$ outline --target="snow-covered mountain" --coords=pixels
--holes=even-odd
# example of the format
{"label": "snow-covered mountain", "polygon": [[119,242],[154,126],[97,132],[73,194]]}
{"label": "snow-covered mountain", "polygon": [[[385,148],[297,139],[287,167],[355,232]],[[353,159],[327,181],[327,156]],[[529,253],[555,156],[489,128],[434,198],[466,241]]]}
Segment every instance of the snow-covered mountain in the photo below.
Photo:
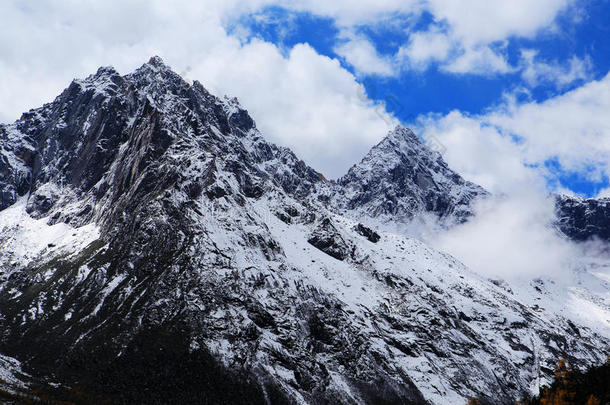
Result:
{"label": "snow-covered mountain", "polygon": [[576,197],[561,195],[556,198],[557,215],[558,219],[557,224],[561,231],[573,240],[580,241],[584,241],[596,238],[607,242],[610,241],[610,198],[601,198],[597,199]]}
{"label": "snow-covered mountain", "polygon": [[399,126],[392,131],[363,158],[361,162],[353,166],[346,175],[339,179],[336,185],[328,190],[323,187],[322,196],[328,195],[334,207],[361,216],[376,218],[382,221],[396,221],[407,223],[420,213],[431,213],[447,225],[464,222],[472,213],[471,202],[477,198],[483,198],[489,194],[481,187],[466,181],[448,167],[439,153],[431,150],[409,129]]}
{"label": "snow-covered mountain", "polygon": [[[35,392],[72,402],[149,403],[288,403],[311,404],[411,403],[456,404],[475,396],[490,403],[509,403],[548,380],[558,359],[565,357],[576,367],[603,361],[609,352],[610,333],[550,304],[553,291],[533,284],[516,293],[503,282],[484,279],[453,258],[414,239],[364,226],[367,219],[407,221],[425,211],[450,224],[468,219],[470,200],[487,195],[483,189],[463,180],[409,130],[397,128],[339,182],[329,182],[287,150],[264,141],[251,118],[235,99],[213,97],[196,81],[190,86],[156,57],[130,75],[122,76],[109,67],[84,80],[75,80],[57,99],[0,128],[0,354],[0,385],[26,396]],[[608,315],[608,282],[582,300],[592,309]]]}

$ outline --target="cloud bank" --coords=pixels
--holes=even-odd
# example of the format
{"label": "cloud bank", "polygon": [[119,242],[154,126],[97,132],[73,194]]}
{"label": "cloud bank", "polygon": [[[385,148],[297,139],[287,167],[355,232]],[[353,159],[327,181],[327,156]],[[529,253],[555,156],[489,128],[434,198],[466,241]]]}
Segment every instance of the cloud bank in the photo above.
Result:
{"label": "cloud bank", "polygon": [[[610,110],[610,74],[598,81],[592,81],[581,87],[543,102],[517,103],[514,97],[507,97],[504,102],[482,115],[470,115],[455,111],[443,116],[431,115],[420,117],[419,125],[424,137],[439,141],[446,147],[445,158],[449,164],[466,178],[484,186],[495,196],[475,206],[476,216],[472,221],[449,231],[427,235],[426,240],[441,250],[451,253],[480,273],[493,277],[516,278],[543,276],[566,276],[578,261],[603,254],[609,249],[601,243],[577,244],[568,241],[554,228],[555,208],[550,192],[567,192],[561,186],[549,187],[548,179],[550,175],[545,163],[551,160],[558,163],[564,171],[588,175],[593,182],[603,176],[610,177],[610,116],[605,112]],[[599,196],[610,196],[606,189],[599,192]]]}

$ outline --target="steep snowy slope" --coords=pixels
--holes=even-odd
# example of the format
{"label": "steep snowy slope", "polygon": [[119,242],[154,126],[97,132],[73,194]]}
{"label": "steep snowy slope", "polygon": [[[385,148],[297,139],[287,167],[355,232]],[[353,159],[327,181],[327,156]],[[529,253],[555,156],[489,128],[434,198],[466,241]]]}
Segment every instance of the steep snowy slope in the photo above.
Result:
{"label": "steep snowy slope", "polygon": [[571,271],[561,273],[559,277],[546,276],[529,279],[510,280],[511,291],[513,291],[516,298],[537,310],[542,310],[562,316],[574,324],[574,335],[578,336],[580,326],[584,326],[604,336],[610,336],[610,261],[606,258],[599,260],[584,258],[573,264]]}
{"label": "steep snowy slope", "polygon": [[[527,307],[515,300],[514,294],[474,274],[450,256],[434,251],[417,240],[382,232],[380,242],[374,244],[354,232],[355,222],[334,215],[333,222],[344,240],[349,242],[352,263],[338,264],[331,256],[303,246],[309,232],[306,228],[300,232],[278,222],[272,227],[286,253],[287,259],[296,265],[311,260],[310,270],[297,276],[340,298],[355,316],[355,322],[377,353],[390,355],[392,366],[398,373],[405,372],[430,403],[463,403],[471,396],[478,397],[489,387],[499,384],[503,388],[487,398],[495,403],[509,402],[517,396],[514,387],[526,387],[535,390],[539,384],[544,383],[560,352],[597,351],[583,343],[601,338],[584,327],[580,337],[574,332],[575,325],[567,318],[556,316],[553,308],[549,311],[539,307]],[[573,365],[581,361],[573,359]]]}
{"label": "steep snowy slope", "polygon": [[[477,276],[451,257],[435,251],[414,239],[366,228],[354,220],[359,187],[346,180],[342,197],[322,194],[335,188],[288,150],[266,143],[245,110],[234,100],[216,98],[197,83],[189,85],[155,57],[131,75],[121,76],[109,67],[86,79],[74,81],[54,102],[27,113],[17,123],[2,127],[1,141],[6,171],[0,179],[7,196],[0,217],[0,352],[20,360],[35,379],[48,378],[66,388],[48,390],[57,398],[92,402],[177,403],[207,402],[244,403],[416,403],[455,404],[474,396],[495,403],[507,403],[551,376],[556,360],[565,356],[577,367],[599,362],[608,354],[609,336],[570,320],[550,308],[537,308],[501,286]],[[386,140],[388,150],[399,153],[395,168],[411,164],[419,175],[406,182],[397,177],[383,180],[387,195],[408,186],[409,193],[396,196],[397,210],[377,211],[375,198],[363,203],[362,213],[410,217],[420,210],[429,210],[444,218],[466,218],[468,200],[485,192],[451,174],[439,158],[409,153],[419,143],[400,128]],[[427,206],[418,205],[437,194],[440,202]],[[334,203],[352,211],[344,216]],[[378,176],[372,169],[362,180]],[[22,145],[31,155],[16,152]]]}
{"label": "steep snowy slope", "polygon": [[[548,378],[557,359],[567,355],[576,366],[602,361],[607,341],[586,328],[578,327],[550,311],[523,306],[510,293],[470,272],[451,257],[429,249],[420,242],[395,235],[382,233],[380,241],[373,243],[356,232],[354,222],[327,212],[313,223],[310,209],[287,197],[273,193],[246,204],[252,222],[237,228],[233,208],[197,203],[197,207],[209,213],[197,219],[206,223],[205,231],[224,262],[207,264],[202,257],[195,274],[172,276],[172,282],[185,287],[167,286],[168,291],[139,287],[138,299],[151,294],[155,299],[146,299],[148,316],[166,317],[188,312],[189,323],[199,326],[190,337],[190,349],[204,347],[232,368],[247,364],[302,403],[316,403],[324,398],[346,403],[379,399],[376,388],[382,387],[387,400],[439,403],[461,403],[471,396],[487,396],[508,403],[524,389],[534,389]],[[98,277],[100,285],[94,298],[65,304],[51,295],[55,288],[45,288],[49,294],[32,300],[19,319],[51,326],[60,313],[66,326],[54,324],[55,332],[77,328],[81,345],[93,338],[113,308],[128,319],[143,312],[123,308],[134,303],[130,296],[139,284],[132,268],[111,276],[90,261],[78,267],[75,259],[73,280],[52,282],[60,267],[37,272],[37,285],[61,286],[66,282],[78,290]],[[306,242],[324,220],[328,217],[344,242],[350,246],[342,262]],[[289,225],[276,214],[287,208],[292,214]],[[248,246],[253,237],[264,239],[266,248]],[[60,308],[49,307],[49,298]],[[174,273],[186,270],[173,266]]]}
{"label": "steep snowy slope", "polygon": [[0,355],[0,401],[4,402],[12,394],[14,394],[25,387],[23,380],[27,378],[28,376],[22,372],[20,362],[15,359],[6,356]]}

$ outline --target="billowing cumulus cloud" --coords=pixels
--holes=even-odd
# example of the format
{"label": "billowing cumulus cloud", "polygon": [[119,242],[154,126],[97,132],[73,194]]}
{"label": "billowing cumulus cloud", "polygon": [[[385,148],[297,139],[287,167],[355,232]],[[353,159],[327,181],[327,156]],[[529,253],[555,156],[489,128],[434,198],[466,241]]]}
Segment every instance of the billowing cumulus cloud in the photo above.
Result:
{"label": "billowing cumulus cloud", "polygon": [[380,140],[395,122],[385,111],[383,106],[376,106],[367,99],[362,86],[356,83],[353,75],[341,67],[338,61],[318,54],[308,45],[296,45],[285,58],[273,45],[258,41],[253,41],[238,50],[242,63],[234,63],[233,55],[227,55],[225,60],[204,58],[193,70],[193,76],[204,77],[203,84],[218,93],[240,94],[239,98],[257,120],[259,128],[269,140],[288,146],[314,167],[330,177],[337,177],[345,173],[349,167],[366,153],[371,145]]}
{"label": "billowing cumulus cloud", "polygon": [[536,34],[539,30],[550,26],[558,13],[570,4],[570,0],[542,0],[534,2],[526,0],[515,0],[508,2],[495,2],[483,0],[467,0],[458,2],[450,0],[428,0],[430,11],[439,19],[446,21],[454,35],[462,40],[467,44],[486,44],[503,40],[511,36],[529,37]]}
{"label": "billowing cumulus cloud", "polygon": [[607,112],[610,111],[610,74],[597,81],[592,81],[572,91],[545,101],[520,104],[516,102],[509,102],[503,110],[491,113],[485,120],[501,129],[503,133],[516,135],[520,138],[527,161],[531,163],[540,163],[555,157],[565,171],[587,172],[594,181],[602,175],[608,176],[610,172],[610,117]]}
{"label": "billowing cumulus cloud", "polygon": [[[604,112],[610,110],[610,74],[598,81],[592,81],[577,89],[542,102],[517,103],[511,96],[502,104],[482,115],[470,115],[457,111],[444,115],[428,115],[418,120],[424,137],[441,143],[446,147],[445,160],[466,178],[484,186],[495,196],[475,206],[476,215],[473,220],[448,232],[428,236],[427,240],[442,250],[451,253],[479,272],[493,277],[514,278],[565,274],[575,261],[600,254],[597,244],[576,245],[565,240],[553,226],[555,212],[554,199],[548,195],[551,191],[565,193],[571,191],[560,188],[552,189],[547,188],[548,173],[544,165],[549,159],[558,162],[564,170],[589,175],[593,181],[610,174],[610,116]],[[598,193],[600,197],[610,196],[607,188]]]}
{"label": "billowing cumulus cloud", "polygon": [[431,12],[439,21],[445,24],[449,35],[457,46],[457,52],[459,56],[447,59],[444,65],[447,71],[458,73],[506,73],[512,71],[501,48],[489,46],[504,41],[511,37],[530,38],[543,29],[550,29],[558,13],[563,10],[570,4],[570,0],[545,0],[534,2],[523,0],[504,2],[494,2],[482,0],[470,0],[457,2],[449,0],[429,0],[428,5]]}
{"label": "billowing cumulus cloud", "polygon": [[487,187],[492,191],[509,192],[519,187],[522,182],[531,183],[533,178],[544,178],[547,174],[544,169],[545,163],[551,160],[556,161],[564,171],[588,175],[591,181],[598,181],[603,177],[610,177],[610,114],[610,74],[597,81],[592,81],[576,89],[542,102],[517,102],[514,97],[507,97],[506,101],[482,115],[468,115],[458,111],[454,111],[444,116],[432,115],[420,118],[421,131],[425,137],[434,137],[446,146],[445,157],[452,166],[469,178]]}
{"label": "billowing cumulus cloud", "polygon": [[[269,140],[290,147],[308,163],[331,178],[339,176],[364,155],[370,146],[382,138],[394,123],[383,107],[370,101],[352,73],[343,68],[338,61],[319,54],[310,46],[301,43],[286,52],[274,44],[255,39],[246,41],[236,33],[230,36],[225,27],[227,22],[241,14],[256,10],[271,2],[208,2],[182,1],[172,7],[163,2],[137,2],[126,4],[115,0],[92,5],[86,2],[42,3],[31,9],[17,2],[3,2],[0,6],[0,14],[7,20],[0,35],[0,74],[3,78],[0,85],[0,121],[7,122],[17,119],[21,112],[51,100],[75,77],[82,77],[94,72],[101,65],[113,65],[122,73],[128,73],[157,53],[175,70],[191,79],[197,79],[218,95],[238,96]],[[348,17],[358,19],[358,13]]]}

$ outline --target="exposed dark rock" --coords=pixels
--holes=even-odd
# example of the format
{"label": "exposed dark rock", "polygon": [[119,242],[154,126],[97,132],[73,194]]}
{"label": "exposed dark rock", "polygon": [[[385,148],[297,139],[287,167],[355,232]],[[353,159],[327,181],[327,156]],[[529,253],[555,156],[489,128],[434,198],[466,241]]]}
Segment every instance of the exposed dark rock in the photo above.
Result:
{"label": "exposed dark rock", "polygon": [[283,212],[276,212],[275,215],[283,222],[287,224],[291,224],[292,222],[292,217],[288,215]]}
{"label": "exposed dark rock", "polygon": [[327,254],[339,260],[344,260],[349,257],[353,256],[355,248],[347,243],[329,218],[324,218],[319,224],[309,238],[307,242]]}
{"label": "exposed dark rock", "polygon": [[361,235],[368,239],[371,243],[376,243],[381,239],[380,235],[371,229],[367,227],[360,223],[356,225],[355,230]]}
{"label": "exposed dark rock", "polygon": [[610,241],[610,198],[591,199],[587,199],[562,195],[556,197],[556,204],[557,224],[560,230],[570,238],[577,241],[583,241],[595,238],[605,241]]}

